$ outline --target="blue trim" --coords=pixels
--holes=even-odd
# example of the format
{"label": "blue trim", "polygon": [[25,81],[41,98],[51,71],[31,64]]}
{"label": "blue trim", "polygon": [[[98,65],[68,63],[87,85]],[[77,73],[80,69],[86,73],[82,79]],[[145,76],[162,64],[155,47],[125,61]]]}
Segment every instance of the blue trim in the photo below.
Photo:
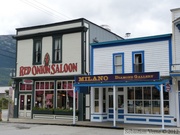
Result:
{"label": "blue trim", "polygon": [[124,110],[118,110],[118,113],[124,113]]}
{"label": "blue trim", "polygon": [[80,87],[75,87],[75,92],[80,91]]}
{"label": "blue trim", "polygon": [[109,47],[115,46],[126,45],[130,45],[135,44],[133,45],[137,44],[142,43],[152,42],[159,41],[170,40],[168,39],[172,37],[172,34],[165,34],[163,35],[150,36],[146,37],[136,38],[121,40],[118,40],[105,42],[95,43],[94,43],[90,45],[94,48]]}
{"label": "blue trim", "polygon": [[141,54],[142,58],[142,72],[146,71],[145,70],[145,68],[144,64],[145,66],[144,61],[144,51],[133,51],[132,54],[132,73],[135,73],[134,68],[135,70],[134,66],[135,60],[135,56],[134,58],[135,54]]}
{"label": "blue trim", "polygon": [[146,119],[144,118],[126,118],[127,121],[146,121]]}
{"label": "blue trim", "polygon": [[75,83],[74,86],[77,87],[77,86],[82,87],[89,87],[87,86],[96,87],[111,86],[141,86],[152,85],[156,85],[165,84],[165,83],[170,81],[168,80],[163,80],[161,81],[157,81],[145,82],[141,81],[143,82],[120,82],[114,83],[116,82],[108,83],[80,83],[82,84]]}
{"label": "blue trim", "polygon": [[90,114],[93,116],[98,116],[96,115],[102,116],[107,115],[107,113],[100,113],[96,114]]}
{"label": "blue trim", "polygon": [[169,72],[173,71],[172,70],[171,68],[172,62],[172,39],[170,37],[169,42]]}
{"label": "blue trim", "polygon": [[[162,119],[149,119],[149,122],[162,122]],[[164,122],[169,123],[171,123],[171,120],[164,120]]]}
{"label": "blue trim", "polygon": [[103,117],[103,121],[105,119],[107,119],[107,117]]}
{"label": "blue trim", "polygon": [[160,91],[160,86],[159,85],[155,85],[156,89]]}
{"label": "blue trim", "polygon": [[90,48],[90,75],[93,75],[94,73],[93,68],[94,70],[93,66],[94,68],[94,49],[93,51],[92,46],[90,46],[91,50]]}
{"label": "blue trim", "polygon": [[170,74],[170,76],[180,76],[180,73],[176,74]]}
{"label": "blue trim", "polygon": [[118,115],[118,119],[124,119],[124,115]]}
{"label": "blue trim", "polygon": [[109,109],[108,113],[109,111],[109,113],[113,113],[113,109]]}
{"label": "blue trim", "polygon": [[115,118],[113,116],[115,115],[109,115],[109,118]]}
{"label": "blue trim", "polygon": [[101,119],[98,117],[93,117],[93,119]]}
{"label": "blue trim", "polygon": [[[147,114],[143,115],[138,115],[140,114],[134,115],[128,114],[124,114],[124,116],[130,116],[143,117],[157,117],[161,118],[163,116],[158,116],[151,114],[153,115],[145,115]],[[175,118],[172,116],[166,116],[166,115],[163,117],[168,118]]]}
{"label": "blue trim", "polygon": [[113,53],[113,74],[116,74],[115,69],[115,56],[120,56],[121,54],[122,58],[121,56],[122,60],[122,75],[124,72],[124,53]]}

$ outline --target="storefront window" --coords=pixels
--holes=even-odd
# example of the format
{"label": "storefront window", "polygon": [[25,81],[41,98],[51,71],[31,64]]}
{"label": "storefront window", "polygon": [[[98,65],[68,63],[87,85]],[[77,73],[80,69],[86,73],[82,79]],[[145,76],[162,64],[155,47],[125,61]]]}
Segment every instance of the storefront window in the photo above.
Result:
{"label": "storefront window", "polygon": [[[57,81],[57,108],[64,109],[73,109],[73,85],[74,81]],[[76,110],[77,108],[77,91],[75,95],[76,105]]]}
{"label": "storefront window", "polygon": [[134,113],[134,101],[132,100],[128,100],[128,113]]}
{"label": "storefront window", "polygon": [[134,101],[134,87],[128,87],[128,99],[133,99]]}
{"label": "storefront window", "polygon": [[108,97],[109,101],[109,108],[113,108],[113,95],[109,95],[109,99]]}
{"label": "storefront window", "polygon": [[106,88],[103,88],[103,113],[107,112],[106,111]]}
{"label": "storefront window", "polygon": [[[128,92],[128,113],[145,114],[161,114],[160,109],[160,92],[157,88],[153,87],[129,87],[127,88]],[[167,92],[163,91],[164,101],[164,114],[169,114],[169,93]]]}
{"label": "storefront window", "polygon": [[48,81],[42,82],[44,81],[37,81],[39,82],[35,82],[35,106],[41,108],[53,108],[54,106],[53,107],[54,95],[54,81]]}
{"label": "storefront window", "polygon": [[32,91],[32,84],[27,84],[19,83],[20,87],[20,91]]}
{"label": "storefront window", "polygon": [[95,105],[94,103],[95,107],[95,110],[93,111],[98,112],[99,112],[99,88],[95,88],[94,90],[94,94],[95,100],[94,99]]}

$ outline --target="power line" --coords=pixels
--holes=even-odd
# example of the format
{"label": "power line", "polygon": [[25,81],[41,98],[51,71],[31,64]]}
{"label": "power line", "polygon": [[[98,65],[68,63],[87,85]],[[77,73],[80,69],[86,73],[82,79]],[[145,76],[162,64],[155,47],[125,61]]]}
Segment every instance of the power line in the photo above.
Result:
{"label": "power line", "polygon": [[36,0],[34,0],[35,2],[40,4],[45,7],[54,12],[65,17],[69,19],[73,19],[69,17],[68,16],[61,13],[43,4]]}
{"label": "power line", "polygon": [[[49,15],[53,16],[57,19],[61,18],[61,19],[63,18],[58,15],[56,14],[54,14],[54,12],[49,11],[49,9],[53,11],[55,11],[54,9],[51,9],[48,7],[43,4],[41,4],[41,6],[38,5],[34,3],[27,0],[26,1],[22,0],[20,0],[26,4],[28,4],[28,5],[33,7],[39,10],[40,10],[45,13]],[[43,8],[42,5],[45,7],[47,8]],[[57,13],[60,14],[60,13],[56,11]],[[36,2],[39,3],[41,2]],[[48,8],[48,10],[46,9]]]}
{"label": "power line", "polygon": [[[46,10],[45,10],[38,6],[33,4],[34,3],[28,2],[30,1],[26,1],[20,0],[26,4],[28,4],[28,5],[33,7],[46,13],[47,14],[52,16],[52,13],[50,13]],[[57,18],[56,17],[56,19],[57,19]]]}

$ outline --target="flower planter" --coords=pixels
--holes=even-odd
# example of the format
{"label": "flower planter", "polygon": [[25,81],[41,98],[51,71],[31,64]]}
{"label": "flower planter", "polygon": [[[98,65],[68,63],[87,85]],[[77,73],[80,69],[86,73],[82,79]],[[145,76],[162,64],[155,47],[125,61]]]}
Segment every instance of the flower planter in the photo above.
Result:
{"label": "flower planter", "polygon": [[33,114],[53,114],[53,110],[32,110]]}
{"label": "flower planter", "polygon": [[[69,111],[59,110],[54,110],[54,114],[57,115],[73,115],[73,111]],[[76,115],[78,115],[78,112],[76,110]]]}

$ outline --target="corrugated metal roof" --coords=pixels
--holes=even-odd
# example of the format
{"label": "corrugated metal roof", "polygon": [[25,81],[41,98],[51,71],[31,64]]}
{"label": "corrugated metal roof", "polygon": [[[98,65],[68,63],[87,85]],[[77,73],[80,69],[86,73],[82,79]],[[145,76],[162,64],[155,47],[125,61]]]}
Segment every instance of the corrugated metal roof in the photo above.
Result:
{"label": "corrugated metal roof", "polygon": [[0,93],[7,93],[4,91],[9,90],[10,86],[5,86],[7,87],[0,87]]}

